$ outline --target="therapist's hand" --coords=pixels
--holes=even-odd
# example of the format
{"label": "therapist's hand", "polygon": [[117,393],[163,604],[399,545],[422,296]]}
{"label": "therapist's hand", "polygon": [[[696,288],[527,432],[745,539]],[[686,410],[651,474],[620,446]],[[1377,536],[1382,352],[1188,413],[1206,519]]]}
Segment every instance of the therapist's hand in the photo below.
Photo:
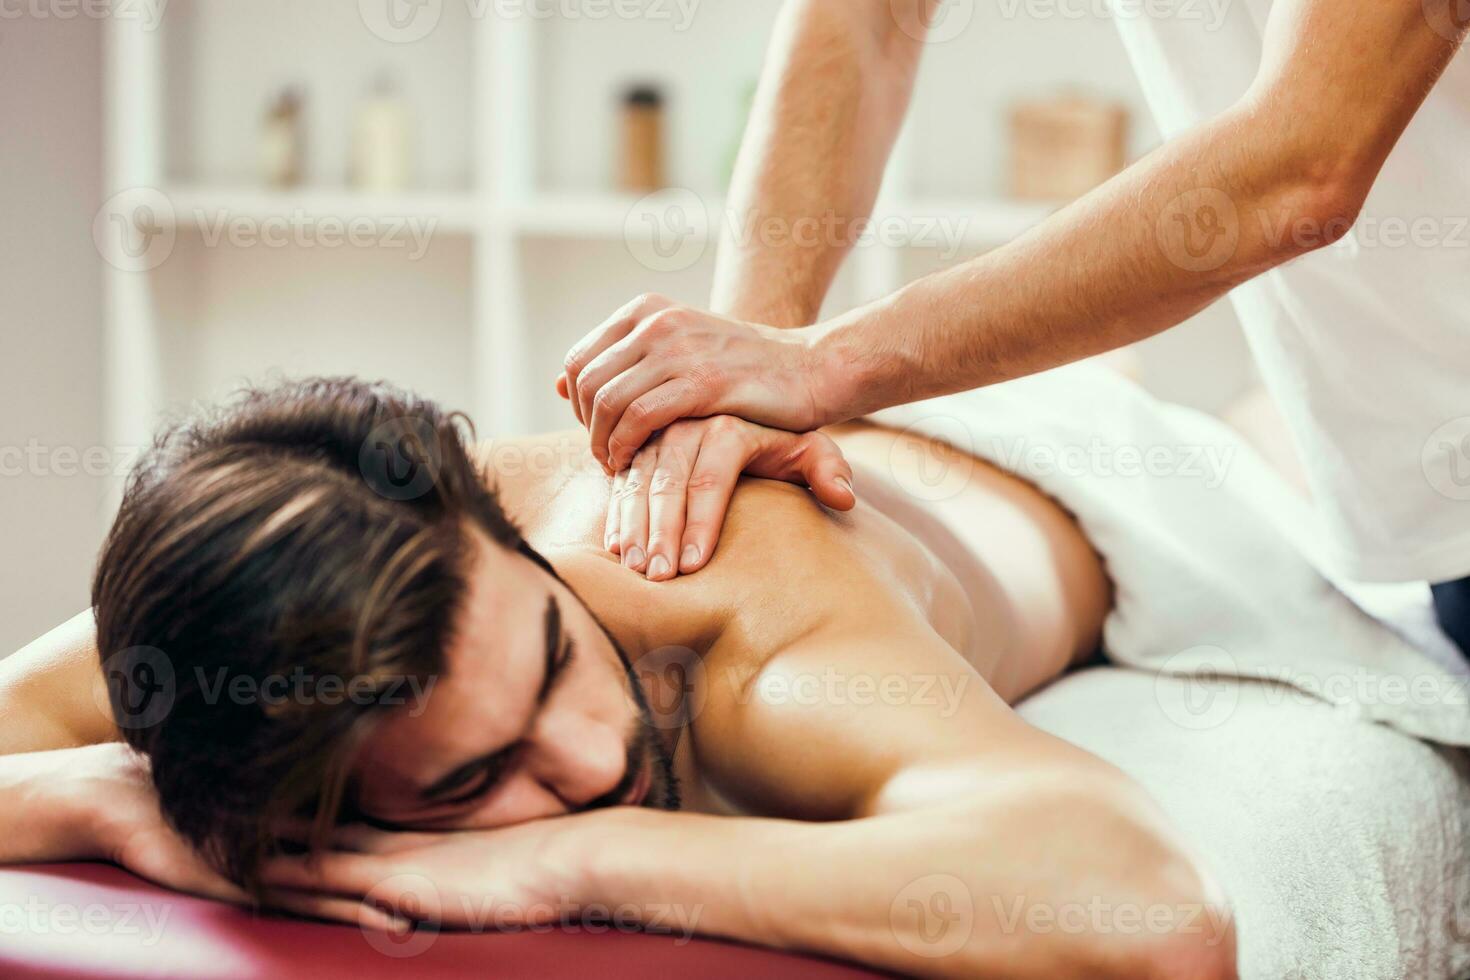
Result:
{"label": "therapist's hand", "polygon": [[589,429],[592,453],[610,474],[625,469],[652,434],[681,418],[728,414],[772,427],[804,432],[834,421],[821,405],[817,358],[810,330],[785,330],[725,318],[677,304],[659,295],[644,295],[630,303],[576,344],[569,352],[556,389],[570,401],[579,421]]}
{"label": "therapist's hand", "polygon": [[855,505],[851,468],[834,442],[821,432],[799,434],[759,426],[731,416],[678,421],[654,437],[636,453],[629,468],[616,474],[606,522],[605,543],[608,550],[621,555],[624,566],[644,573],[650,580],[666,580],[704,568],[714,551],[732,495],[741,473],[810,487],[819,501],[832,509],[847,511]]}

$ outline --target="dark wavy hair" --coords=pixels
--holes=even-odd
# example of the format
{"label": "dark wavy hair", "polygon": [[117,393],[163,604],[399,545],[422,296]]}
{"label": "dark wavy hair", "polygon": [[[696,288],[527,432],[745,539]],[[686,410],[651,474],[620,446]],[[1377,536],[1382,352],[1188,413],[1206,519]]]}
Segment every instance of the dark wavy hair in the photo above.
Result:
{"label": "dark wavy hair", "polygon": [[[275,850],[277,821],[309,819],[311,846],[321,846],[343,807],[353,754],[372,723],[401,698],[407,678],[427,683],[440,672],[466,582],[470,526],[545,566],[507,519],[470,453],[474,430],[465,417],[386,384],[343,378],[316,378],[245,391],[235,401],[163,431],[132,474],[97,567],[92,592],[98,647],[118,724],[129,744],[147,755],[163,811],[175,827],[220,869],[259,895],[259,864]],[[356,684],[352,699],[259,697],[269,679],[304,675]]]}

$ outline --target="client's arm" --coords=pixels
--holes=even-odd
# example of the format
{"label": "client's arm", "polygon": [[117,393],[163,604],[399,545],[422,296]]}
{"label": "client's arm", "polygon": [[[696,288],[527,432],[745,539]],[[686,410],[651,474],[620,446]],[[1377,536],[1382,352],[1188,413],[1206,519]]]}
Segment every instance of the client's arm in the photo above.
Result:
{"label": "client's arm", "polygon": [[[778,818],[719,817],[619,807],[484,832],[399,835],[356,829],[343,844],[363,853],[328,853],[317,862],[280,858],[265,873],[282,887],[359,895],[450,927],[479,929],[606,918],[830,955],[919,976],[1221,978],[1234,976],[1234,932],[1219,892],[1177,841],[1144,791],[1113,767],[1022,722],[959,656],[935,636],[894,637],[889,604],[879,600],[852,607],[838,634],[829,629],[780,656],[754,677],[709,661],[704,671],[711,688],[694,736],[702,772],[733,800]],[[836,684],[845,696],[795,697],[803,680]],[[903,668],[895,669],[895,639],[903,642]]]}
{"label": "client's arm", "polygon": [[229,900],[243,900],[243,894],[199,858],[164,822],[149,778],[146,760],[119,741],[97,655],[93,616],[88,610],[0,662],[0,864],[71,860],[110,859],[148,878],[177,889]]}

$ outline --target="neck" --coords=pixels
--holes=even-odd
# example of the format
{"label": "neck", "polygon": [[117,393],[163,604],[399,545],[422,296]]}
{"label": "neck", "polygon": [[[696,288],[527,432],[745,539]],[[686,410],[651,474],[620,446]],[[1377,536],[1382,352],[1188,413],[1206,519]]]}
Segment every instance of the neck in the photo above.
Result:
{"label": "neck", "polygon": [[646,658],[664,659],[680,648],[702,657],[717,639],[728,616],[710,577],[693,576],[657,584],[626,568],[602,546],[611,483],[586,450],[585,434],[579,431],[503,441],[482,446],[482,455],[500,504],[534,549],[544,556],[604,626],[636,666]]}

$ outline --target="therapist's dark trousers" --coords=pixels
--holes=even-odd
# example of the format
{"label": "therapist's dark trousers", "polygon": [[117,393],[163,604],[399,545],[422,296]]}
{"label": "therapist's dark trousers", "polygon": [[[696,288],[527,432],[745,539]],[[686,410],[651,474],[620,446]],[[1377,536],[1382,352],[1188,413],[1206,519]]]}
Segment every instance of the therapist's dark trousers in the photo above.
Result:
{"label": "therapist's dark trousers", "polygon": [[1470,577],[1459,580],[1431,586],[1437,619],[1443,630],[1459,647],[1462,653],[1470,658]]}

